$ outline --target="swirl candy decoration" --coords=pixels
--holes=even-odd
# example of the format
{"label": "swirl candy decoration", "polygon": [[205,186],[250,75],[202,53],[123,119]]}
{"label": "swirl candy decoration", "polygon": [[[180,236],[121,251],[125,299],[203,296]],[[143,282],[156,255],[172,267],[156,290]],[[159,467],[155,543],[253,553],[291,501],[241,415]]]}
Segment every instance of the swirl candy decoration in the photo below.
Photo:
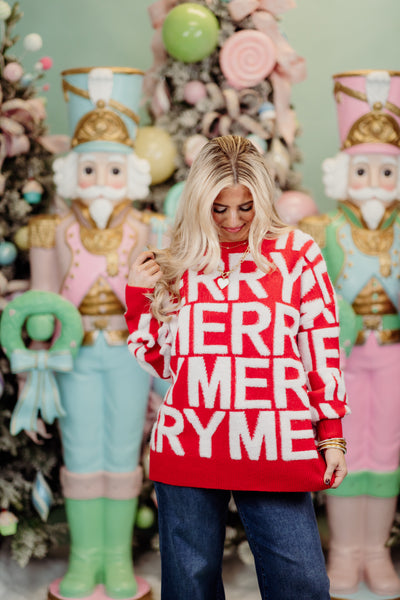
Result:
{"label": "swirl candy decoration", "polygon": [[219,58],[221,70],[230,85],[239,90],[248,87],[252,87],[262,82],[272,71],[276,62],[276,51],[274,43],[264,33],[254,30],[242,30],[235,33],[226,41],[221,50]]}

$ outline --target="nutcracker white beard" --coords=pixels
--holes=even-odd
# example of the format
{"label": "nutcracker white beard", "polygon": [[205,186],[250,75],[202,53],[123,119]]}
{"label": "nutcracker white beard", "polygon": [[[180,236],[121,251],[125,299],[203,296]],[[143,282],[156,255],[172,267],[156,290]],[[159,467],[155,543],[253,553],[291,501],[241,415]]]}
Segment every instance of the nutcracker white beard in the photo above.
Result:
{"label": "nutcracker white beard", "polygon": [[398,189],[390,190],[390,191],[379,188],[364,187],[360,189],[350,188],[348,190],[348,196],[359,206],[363,218],[369,229],[373,230],[378,227],[384,214],[386,207],[396,200],[398,193]]}
{"label": "nutcracker white beard", "polygon": [[91,186],[87,188],[82,188],[78,186],[77,189],[77,193],[82,200],[85,200],[88,205],[90,215],[99,229],[104,229],[106,227],[114,207],[117,202],[126,198],[126,187],[117,189],[107,186]]}

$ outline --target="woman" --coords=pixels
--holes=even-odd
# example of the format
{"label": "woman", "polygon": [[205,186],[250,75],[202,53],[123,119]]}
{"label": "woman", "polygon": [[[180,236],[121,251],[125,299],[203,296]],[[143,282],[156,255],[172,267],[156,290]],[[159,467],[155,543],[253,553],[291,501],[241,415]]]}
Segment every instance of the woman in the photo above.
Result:
{"label": "woman", "polygon": [[130,332],[129,348],[146,370],[172,382],[159,412],[151,440],[150,474],[158,497],[163,600],[209,600],[225,598],[221,575],[226,514],[232,492],[254,556],[262,599],[274,600],[328,600],[329,586],[309,491],[337,487],[346,475],[341,420],[346,411],[345,394],[339,366],[338,323],[334,294],[321,253],[311,237],[280,222],[272,204],[274,186],[260,154],[250,141],[237,136],[224,136],[207,142],[192,165],[183,193],[168,250],[142,253],[131,267],[127,289],[127,321]]}

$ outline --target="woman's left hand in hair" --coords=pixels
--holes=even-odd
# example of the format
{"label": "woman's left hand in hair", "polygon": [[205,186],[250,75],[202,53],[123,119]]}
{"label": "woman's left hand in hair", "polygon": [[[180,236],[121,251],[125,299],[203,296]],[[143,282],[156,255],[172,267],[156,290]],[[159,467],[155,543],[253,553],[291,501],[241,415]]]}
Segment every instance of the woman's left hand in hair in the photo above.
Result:
{"label": "woman's left hand in hair", "polygon": [[154,253],[151,251],[143,251],[132,264],[129,272],[128,283],[129,286],[148,288],[153,288],[157,282],[162,276],[163,274],[159,265],[156,261]]}
{"label": "woman's left hand in hair", "polygon": [[324,476],[324,481],[326,485],[330,485],[330,481],[332,480],[333,473],[335,476],[334,483],[330,487],[333,489],[337,488],[342,482],[347,474],[347,468],[344,454],[341,449],[331,448],[327,448],[324,452],[324,456],[327,467]]}

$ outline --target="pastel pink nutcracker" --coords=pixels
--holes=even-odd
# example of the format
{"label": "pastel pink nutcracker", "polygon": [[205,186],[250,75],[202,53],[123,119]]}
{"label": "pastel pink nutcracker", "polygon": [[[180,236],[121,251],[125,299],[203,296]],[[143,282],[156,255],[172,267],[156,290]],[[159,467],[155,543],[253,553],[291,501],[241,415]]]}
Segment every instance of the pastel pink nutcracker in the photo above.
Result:
{"label": "pastel pink nutcracker", "polygon": [[341,323],[343,346],[348,356],[344,363],[345,380],[351,413],[344,424],[344,434],[348,443],[347,461],[349,474],[339,491],[328,494],[327,507],[331,534],[328,571],[331,582],[331,593],[343,595],[357,590],[360,580],[364,580],[373,594],[400,597],[400,580],[394,569],[389,550],[386,546],[394,516],[400,484],[400,388],[398,384],[398,367],[400,359],[400,325],[398,301],[400,288],[399,269],[400,245],[399,193],[400,119],[400,73],[381,70],[352,72],[334,76],[334,93],[337,109],[341,149],[338,155],[323,162],[324,182],[327,195],[338,201],[338,209],[326,215],[309,217],[302,222],[302,228],[311,232],[322,247],[330,276],[348,316]]}

